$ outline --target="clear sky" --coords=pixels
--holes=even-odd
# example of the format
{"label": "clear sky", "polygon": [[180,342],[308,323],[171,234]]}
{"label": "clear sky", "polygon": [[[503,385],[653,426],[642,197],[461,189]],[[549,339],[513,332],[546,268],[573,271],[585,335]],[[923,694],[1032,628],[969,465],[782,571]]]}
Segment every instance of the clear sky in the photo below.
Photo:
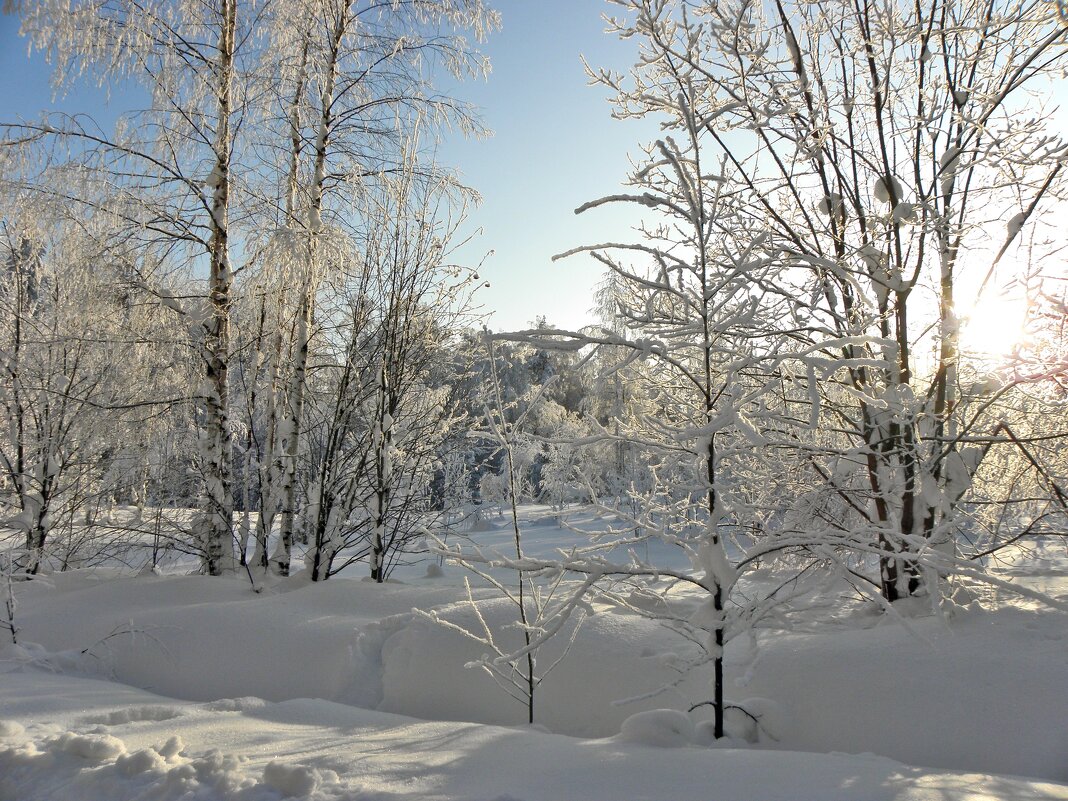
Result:
{"label": "clear sky", "polygon": [[631,238],[629,229],[639,218],[634,210],[603,208],[576,217],[573,209],[590,199],[617,192],[629,166],[627,154],[655,135],[655,125],[613,120],[604,90],[588,86],[580,55],[593,65],[624,69],[630,65],[636,45],[608,37],[600,14],[610,8],[603,0],[496,0],[503,17],[503,28],[486,47],[494,65],[489,81],[460,87],[464,97],[480,106],[495,136],[486,142],[450,142],[442,152],[445,161],[458,165],[467,181],[483,193],[485,203],[474,218],[484,231],[484,248],[495,251],[484,271],[492,285],[486,294],[486,304],[497,311],[492,324],[496,328],[524,327],[540,313],[559,326],[572,327],[587,323],[593,289],[603,271],[588,257],[576,257],[553,264],[550,256],[580,245]]}
{"label": "clear sky", "polygon": [[[601,209],[576,217],[572,210],[589,199],[617,192],[628,167],[627,154],[653,135],[653,125],[612,120],[605,92],[588,86],[580,55],[595,65],[623,69],[631,63],[634,45],[604,35],[601,14],[610,7],[602,0],[490,0],[503,14],[503,28],[482,48],[490,57],[494,68],[489,80],[460,84],[455,93],[479,106],[495,137],[484,141],[449,140],[440,152],[441,161],[459,168],[465,180],[483,194],[484,202],[471,216],[472,227],[483,232],[462,254],[474,263],[491,250],[482,274],[492,285],[479,294],[495,330],[524,328],[540,314],[560,327],[576,327],[588,322],[594,288],[602,270],[586,256],[552,264],[551,255],[582,244],[625,239],[638,216],[623,209]],[[49,85],[50,68],[38,54],[27,60],[25,41],[19,39],[17,19],[0,15],[0,120],[37,116],[45,107],[90,113],[108,128],[123,97],[117,94],[110,107],[104,94],[85,86],[54,103]]]}

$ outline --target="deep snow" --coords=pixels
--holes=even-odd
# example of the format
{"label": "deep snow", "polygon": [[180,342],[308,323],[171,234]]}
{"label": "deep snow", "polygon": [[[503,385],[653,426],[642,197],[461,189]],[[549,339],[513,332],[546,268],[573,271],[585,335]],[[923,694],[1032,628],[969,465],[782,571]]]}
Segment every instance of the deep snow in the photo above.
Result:
{"label": "deep snow", "polygon": [[[672,690],[630,705],[612,702],[651,691],[670,678],[683,644],[676,635],[621,609],[601,605],[583,624],[572,649],[539,690],[538,721],[555,734],[518,728],[526,713],[479,670],[463,668],[485,648],[412,611],[415,606],[472,628],[478,619],[463,598],[462,571],[453,565],[427,575],[425,563],[384,585],[340,578],[314,586],[299,575],[252,593],[247,579],[76,571],[18,587],[22,647],[0,646],[0,799],[104,801],[127,799],[493,799],[770,799],[828,801],[835,799],[1068,799],[1068,757],[1063,688],[1068,685],[1067,614],[991,593],[953,614],[900,620],[859,608],[837,615],[812,631],[763,630],[755,657],[744,638],[728,647],[729,694],[763,713],[761,744],[743,749],[708,748],[707,714],[680,712],[706,696],[707,676],[693,673]],[[1051,547],[1003,568],[1000,576],[1064,596],[1063,546]],[[530,548],[547,550],[568,536],[545,509],[524,509]],[[484,589],[474,590],[482,615],[503,638],[520,636],[506,626],[515,611]],[[486,543],[505,536],[492,521],[478,536]],[[550,662],[562,639],[540,656]]]}

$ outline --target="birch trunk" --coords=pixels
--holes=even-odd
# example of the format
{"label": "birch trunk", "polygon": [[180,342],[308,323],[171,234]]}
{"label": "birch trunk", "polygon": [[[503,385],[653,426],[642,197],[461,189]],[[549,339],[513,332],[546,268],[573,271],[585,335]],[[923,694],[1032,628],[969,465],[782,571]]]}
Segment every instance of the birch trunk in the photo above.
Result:
{"label": "birch trunk", "polygon": [[233,567],[232,520],[233,510],[230,430],[228,416],[228,374],[232,277],[228,246],[228,226],[230,195],[231,115],[233,111],[232,85],[236,39],[236,0],[224,0],[222,24],[219,33],[217,76],[217,125],[214,146],[215,161],[212,179],[214,190],[211,203],[210,238],[209,310],[204,325],[202,352],[206,379],[202,397],[204,422],[201,445],[205,485],[202,514],[199,524],[204,571],[215,576]]}
{"label": "birch trunk", "polygon": [[322,208],[325,189],[327,153],[333,124],[332,109],[341,42],[347,30],[347,5],[339,15],[332,33],[321,95],[321,107],[315,142],[314,169],[308,209],[306,258],[302,271],[300,310],[297,326],[294,364],[288,393],[289,409],[281,488],[282,503],[279,539],[271,561],[281,575],[289,574],[296,519],[296,470],[299,453],[306,377],[317,287],[317,264],[318,238],[322,230]]}

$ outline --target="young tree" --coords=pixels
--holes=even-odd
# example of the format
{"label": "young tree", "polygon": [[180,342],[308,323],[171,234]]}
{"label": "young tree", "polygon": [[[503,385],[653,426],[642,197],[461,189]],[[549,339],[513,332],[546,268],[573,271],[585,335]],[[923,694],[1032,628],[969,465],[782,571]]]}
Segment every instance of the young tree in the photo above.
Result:
{"label": "young tree", "polygon": [[[647,44],[633,76],[635,88],[624,90],[618,78],[610,79],[620,92],[617,104],[623,113],[663,114],[671,134],[653,143],[628,179],[635,192],[608,196],[579,207],[578,213],[609,203],[634,203],[650,209],[652,219],[641,227],[642,241],[585,246],[562,255],[589,253],[614,275],[616,328],[577,334],[541,330],[514,335],[536,345],[611,348],[610,369],[623,370],[640,361],[647,362],[633,391],[643,396],[645,413],[635,419],[618,421],[615,437],[637,445],[650,466],[652,484],[642,497],[639,513],[611,531],[605,547],[631,553],[629,563],[616,563],[610,555],[571,557],[565,563],[567,569],[590,576],[613,576],[627,584],[627,590],[609,591],[620,603],[663,621],[699,648],[694,664],[713,664],[712,702],[714,735],[724,737],[725,691],[722,651],[729,638],[767,613],[770,601],[754,602],[741,591],[740,573],[774,552],[804,546],[803,538],[768,545],[755,539],[746,485],[755,479],[737,470],[739,456],[761,442],[770,372],[782,358],[782,343],[769,335],[772,319],[781,314],[785,300],[764,288],[776,284],[779,266],[760,255],[760,232],[742,231],[745,221],[722,172],[730,167],[706,154],[700,112],[701,93],[693,70],[661,55],[654,44]],[[698,609],[682,613],[670,603],[639,605],[629,600],[632,592],[646,599],[659,578],[699,593]],[[632,545],[646,538],[656,538],[681,550],[689,565],[665,565],[637,557]],[[780,585],[771,595],[787,594]]]}
{"label": "young tree", "polygon": [[[502,459],[503,474],[486,474],[500,485],[502,506],[509,515],[513,539],[509,556],[488,553],[477,546],[448,545],[440,536],[432,535],[437,552],[443,557],[460,564],[500,594],[509,606],[514,606],[522,644],[517,650],[507,647],[484,616],[473,596],[470,584],[465,578],[468,604],[479,624],[469,629],[435,612],[424,613],[426,617],[488,648],[490,652],[466,667],[480,667],[511,697],[524,705],[528,724],[535,723],[537,688],[564,658],[578,633],[581,620],[571,625],[570,640],[555,660],[547,664],[539,664],[537,657],[542,645],[559,633],[575,611],[585,612],[584,595],[595,583],[597,577],[589,578],[576,588],[565,584],[566,572],[552,566],[541,566],[533,570],[526,569],[522,530],[519,513],[525,470],[516,455],[520,442],[519,432],[525,418],[537,408],[549,384],[543,384],[537,395],[526,399],[521,409],[516,402],[506,402],[494,340],[487,330],[484,334],[486,369],[483,376],[487,400],[483,405],[483,426],[479,434]],[[514,585],[495,576],[492,568],[503,567],[514,570]]]}
{"label": "young tree", "polygon": [[[382,583],[405,547],[421,535],[437,513],[432,507],[431,481],[438,452],[457,419],[456,401],[442,381],[446,342],[469,316],[470,291],[478,281],[477,273],[450,263],[465,208],[449,183],[422,176],[412,151],[409,170],[398,176],[381,179],[363,193],[360,231],[348,264],[339,268],[338,296],[324,308],[324,339],[335,344],[330,364],[315,367],[327,382],[317,404],[323,415],[321,424],[312,431],[319,444],[313,454],[308,563],[313,579],[323,579],[358,559],[368,559],[372,579]],[[352,549],[346,557],[334,563],[343,548]]]}

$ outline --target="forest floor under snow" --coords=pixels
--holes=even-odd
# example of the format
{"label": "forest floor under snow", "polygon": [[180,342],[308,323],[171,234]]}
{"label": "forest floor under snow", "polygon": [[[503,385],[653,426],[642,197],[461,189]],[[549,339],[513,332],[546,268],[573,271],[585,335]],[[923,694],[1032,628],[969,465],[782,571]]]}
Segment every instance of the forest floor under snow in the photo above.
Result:
{"label": "forest floor under snow", "polygon": [[[178,565],[165,575],[123,575],[103,569],[66,572],[17,587],[20,646],[0,645],[0,801],[223,801],[277,801],[288,798],[340,801],[686,801],[985,801],[1068,800],[1068,639],[1068,613],[989,590],[947,615],[892,616],[858,606],[837,609],[816,625],[805,615],[759,631],[757,647],[745,636],[727,647],[729,696],[763,713],[759,744],[710,747],[704,707],[691,715],[681,711],[708,696],[708,672],[695,671],[669,691],[635,703],[615,702],[650,692],[674,677],[686,644],[675,634],[626,610],[599,604],[581,627],[570,651],[539,689],[536,730],[521,725],[526,711],[480,670],[463,667],[486,649],[413,610],[435,610],[454,623],[474,627],[480,614],[503,638],[519,636],[506,625],[514,610],[485,589],[474,590],[479,616],[466,600],[461,568],[428,569],[426,563],[398,571],[399,579],[382,585],[342,577],[314,585],[299,574],[253,592],[247,579],[184,575]],[[1063,544],[1051,543],[999,567],[997,576],[1068,601],[1068,561]],[[528,546],[547,551],[570,537],[543,506],[523,509]],[[509,534],[505,520],[491,519],[475,537],[505,547]],[[551,662],[564,640],[547,646],[542,663]]]}

